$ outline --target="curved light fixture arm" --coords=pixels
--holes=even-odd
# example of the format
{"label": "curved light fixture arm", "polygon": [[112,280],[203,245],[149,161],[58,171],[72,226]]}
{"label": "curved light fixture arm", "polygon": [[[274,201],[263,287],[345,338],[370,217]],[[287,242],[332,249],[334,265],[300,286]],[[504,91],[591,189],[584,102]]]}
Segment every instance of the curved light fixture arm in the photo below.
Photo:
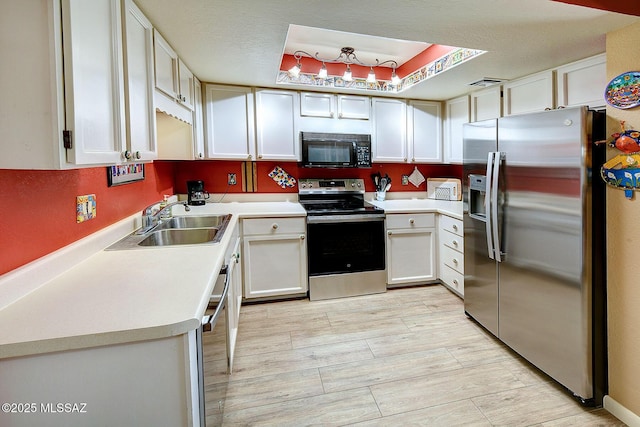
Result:
{"label": "curved light fixture arm", "polygon": [[324,63],[334,63],[355,64],[367,67],[374,67],[381,66],[385,64],[391,64],[391,68],[395,69],[398,67],[398,63],[394,60],[388,60],[381,62],[377,59],[375,63],[371,64],[365,63],[359,60],[355,54],[355,50],[351,47],[342,47],[339,55],[333,59],[321,58],[318,51],[314,56],[302,50],[295,51],[293,55],[296,60],[300,61],[303,56],[306,56],[317,60]]}

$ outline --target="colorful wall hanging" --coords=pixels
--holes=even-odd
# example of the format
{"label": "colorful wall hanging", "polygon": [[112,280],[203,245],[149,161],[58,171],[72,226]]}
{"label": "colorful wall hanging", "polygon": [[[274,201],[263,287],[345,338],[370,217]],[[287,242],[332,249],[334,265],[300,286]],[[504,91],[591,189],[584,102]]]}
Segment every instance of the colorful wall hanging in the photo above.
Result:
{"label": "colorful wall hanging", "polygon": [[273,167],[275,168],[267,175],[270,177],[282,188],[290,188],[295,186],[297,181],[294,177],[288,174],[285,170],[278,166]]}
{"label": "colorful wall hanging", "polygon": [[632,199],[634,191],[640,190],[640,132],[633,130],[625,130],[625,121],[620,121],[622,132],[612,134],[612,138],[607,141],[599,141],[595,143],[602,143],[607,142],[611,148],[616,148],[625,154],[620,154],[607,161],[601,168],[600,174],[605,183],[613,187],[623,189],[627,198]]}
{"label": "colorful wall hanging", "polygon": [[640,72],[634,72],[626,72],[616,77],[607,85],[604,96],[607,103],[615,108],[624,109],[632,108],[640,105]]}
{"label": "colorful wall hanging", "polygon": [[144,163],[133,163],[131,164],[108,166],[107,171],[108,187],[125,184],[137,181],[144,180],[145,176],[144,167]]}

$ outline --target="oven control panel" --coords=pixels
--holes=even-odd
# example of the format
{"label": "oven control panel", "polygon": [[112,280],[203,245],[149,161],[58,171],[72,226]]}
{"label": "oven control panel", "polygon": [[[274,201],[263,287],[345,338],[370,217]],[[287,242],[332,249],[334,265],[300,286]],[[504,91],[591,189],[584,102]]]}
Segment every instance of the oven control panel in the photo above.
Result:
{"label": "oven control panel", "polygon": [[299,193],[303,194],[307,193],[318,192],[342,193],[347,192],[360,192],[364,193],[365,189],[364,179],[345,178],[347,179],[300,179],[298,184]]}

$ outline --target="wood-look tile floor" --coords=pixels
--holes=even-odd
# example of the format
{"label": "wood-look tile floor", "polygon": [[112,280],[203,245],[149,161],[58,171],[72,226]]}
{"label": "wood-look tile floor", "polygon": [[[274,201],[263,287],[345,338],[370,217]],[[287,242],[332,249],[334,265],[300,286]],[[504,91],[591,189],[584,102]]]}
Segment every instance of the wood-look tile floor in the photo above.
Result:
{"label": "wood-look tile floor", "polygon": [[[224,426],[405,426],[625,426],[605,410],[584,408],[547,376],[525,361],[465,316],[462,300],[440,285],[397,289],[381,294],[323,301],[296,300],[242,306],[233,372],[227,385],[223,384],[224,355],[217,340],[209,339],[205,346],[205,360],[208,364],[206,381],[208,425],[220,424],[219,415]],[[222,414],[217,404],[227,390]]]}

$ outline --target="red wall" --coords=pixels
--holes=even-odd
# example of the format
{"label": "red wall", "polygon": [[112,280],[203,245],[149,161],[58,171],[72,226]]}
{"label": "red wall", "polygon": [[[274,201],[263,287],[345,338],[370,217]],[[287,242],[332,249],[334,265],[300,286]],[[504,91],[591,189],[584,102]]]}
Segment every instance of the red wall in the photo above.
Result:
{"label": "red wall", "polygon": [[[160,200],[164,194],[173,194],[173,164],[161,163],[146,165],[145,180],[121,186],[108,187],[106,167],[101,167],[63,171],[0,170],[0,201],[2,208],[0,219],[0,275],[5,273],[67,245],[135,213],[154,201]],[[76,195],[96,194],[96,218],[80,223],[76,223]]]}
{"label": "red wall", "polygon": [[[186,193],[186,180],[200,179],[205,182],[205,189],[212,193],[242,193],[242,161],[157,161],[146,165],[145,180],[120,186],[108,187],[106,167],[100,167],[62,171],[0,170],[0,201],[3,205],[0,220],[0,275],[19,267],[95,232],[141,210],[149,204],[162,199],[163,194]],[[415,166],[403,164],[377,164],[371,169],[352,169],[340,170],[299,168],[295,162],[257,162],[257,191],[263,193],[297,193],[297,187],[282,189],[267,175],[277,164],[296,178],[320,178],[337,177],[365,179],[366,191],[375,191],[370,175],[375,172],[389,175],[393,182],[391,192],[408,191],[427,191],[425,182],[418,189],[411,184],[401,186],[401,175],[411,173]],[[76,195],[95,194],[97,202],[97,218],[76,224]],[[417,165],[424,177],[461,177],[461,167],[443,165]],[[238,184],[227,188],[227,173],[236,173]]]}
{"label": "red wall", "polygon": [[[379,171],[382,176],[388,174],[392,181],[391,192],[426,191],[426,182],[417,188],[411,184],[405,186],[401,185],[401,175],[410,175],[414,169],[415,165],[399,164],[376,164],[370,169],[319,169],[298,167],[297,163],[262,161],[257,163],[257,191],[263,193],[294,193],[298,191],[297,187],[283,189],[276,184],[268,175],[277,164],[296,179],[305,178],[361,178],[365,180],[365,191],[374,191],[374,185],[370,175]],[[204,180],[205,189],[211,193],[242,193],[242,162],[236,161],[206,161],[188,162],[175,162],[175,188],[177,192],[186,193],[186,180]],[[423,164],[416,165],[425,178],[434,177],[446,177],[461,178],[462,170],[461,165],[432,165]],[[238,184],[234,186],[227,186],[227,173],[236,173]]]}

